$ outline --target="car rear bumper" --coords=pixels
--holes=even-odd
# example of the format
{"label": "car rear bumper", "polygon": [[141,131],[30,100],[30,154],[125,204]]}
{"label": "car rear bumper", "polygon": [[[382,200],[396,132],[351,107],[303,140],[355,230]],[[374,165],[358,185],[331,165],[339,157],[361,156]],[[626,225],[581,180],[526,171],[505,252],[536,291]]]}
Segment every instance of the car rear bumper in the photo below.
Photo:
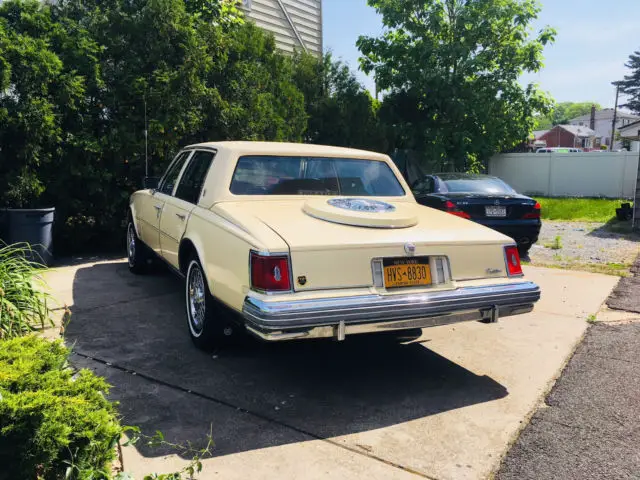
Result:
{"label": "car rear bumper", "polygon": [[287,300],[267,301],[251,296],[246,297],[243,307],[243,314],[247,331],[265,340],[272,341],[309,338],[334,337],[343,341],[346,335],[364,333],[429,327],[476,320],[497,321],[498,318],[530,312],[540,297],[540,288],[533,282],[522,282],[476,287],[463,287],[452,290],[429,293],[388,295],[384,296],[371,294],[348,297],[304,300]]}
{"label": "car rear bumper", "polygon": [[479,221],[474,219],[478,223],[497,231],[514,239],[519,246],[526,246],[534,244],[538,239],[541,226],[541,222],[538,220],[527,220],[511,221],[491,220]]}

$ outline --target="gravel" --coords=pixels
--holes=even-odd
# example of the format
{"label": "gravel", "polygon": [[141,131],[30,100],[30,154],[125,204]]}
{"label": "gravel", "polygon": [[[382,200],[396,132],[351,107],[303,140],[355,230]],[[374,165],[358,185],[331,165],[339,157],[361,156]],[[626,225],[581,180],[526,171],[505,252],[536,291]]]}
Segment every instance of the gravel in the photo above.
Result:
{"label": "gravel", "polygon": [[530,260],[533,265],[564,266],[574,268],[584,265],[606,265],[617,264],[629,267],[640,251],[640,235],[636,234],[612,232],[602,223],[578,222],[544,221],[538,242],[532,247],[529,254]]}

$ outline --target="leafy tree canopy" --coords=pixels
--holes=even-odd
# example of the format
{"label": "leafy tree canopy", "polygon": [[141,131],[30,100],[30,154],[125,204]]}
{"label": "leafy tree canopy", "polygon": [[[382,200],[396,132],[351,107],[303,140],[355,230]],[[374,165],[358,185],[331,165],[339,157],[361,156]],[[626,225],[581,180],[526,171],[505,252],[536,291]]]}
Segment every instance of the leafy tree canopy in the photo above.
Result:
{"label": "leafy tree canopy", "polygon": [[524,140],[533,128],[533,114],[546,113],[551,105],[551,100],[534,85],[521,86],[518,80],[524,72],[536,72],[542,68],[542,48],[554,40],[555,31],[548,27],[531,36],[530,25],[541,10],[535,0],[367,0],[382,15],[385,31],[379,38],[361,36],[357,43],[362,54],[361,65],[365,73],[373,72],[379,89],[387,93],[383,108],[392,120],[393,134],[399,146],[421,152],[425,160],[448,169],[479,169],[483,161],[497,151],[512,147]]}
{"label": "leafy tree canopy", "polygon": [[552,128],[555,125],[568,124],[571,119],[591,113],[592,106],[595,106],[597,111],[601,109],[601,105],[596,102],[560,102],[555,105],[547,115],[538,115],[534,117],[536,123],[534,129],[537,130],[544,130]]}
{"label": "leafy tree canopy", "polygon": [[632,71],[629,74],[624,76],[623,80],[616,83],[620,86],[620,92],[629,96],[627,102],[621,106],[634,112],[640,114],[640,51],[636,51],[628,57],[629,58],[625,66]]}

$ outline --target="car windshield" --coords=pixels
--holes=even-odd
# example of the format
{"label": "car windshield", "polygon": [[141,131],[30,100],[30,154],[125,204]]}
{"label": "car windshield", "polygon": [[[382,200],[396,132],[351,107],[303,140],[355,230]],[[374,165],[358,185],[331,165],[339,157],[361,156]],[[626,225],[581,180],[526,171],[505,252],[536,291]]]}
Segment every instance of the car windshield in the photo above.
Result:
{"label": "car windshield", "polygon": [[404,196],[405,192],[392,170],[385,162],[372,160],[316,157],[276,156],[244,156],[239,158],[230,186],[231,193],[238,195],[338,195],[361,196]]}
{"label": "car windshield", "polygon": [[512,194],[516,193],[514,189],[498,178],[485,176],[457,176],[453,177],[440,177],[444,184],[444,192],[455,193],[487,194],[491,195]]}

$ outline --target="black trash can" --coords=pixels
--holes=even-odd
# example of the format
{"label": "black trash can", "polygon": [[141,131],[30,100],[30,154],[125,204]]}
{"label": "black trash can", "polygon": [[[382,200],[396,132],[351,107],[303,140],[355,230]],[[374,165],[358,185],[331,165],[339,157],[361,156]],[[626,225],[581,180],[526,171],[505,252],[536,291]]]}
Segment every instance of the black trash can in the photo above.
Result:
{"label": "black trash can", "polygon": [[43,209],[6,209],[7,218],[8,216],[6,242],[10,244],[26,242],[30,244],[33,250],[32,260],[47,265],[51,264],[52,256],[52,230],[55,213],[55,208],[47,208]]}
{"label": "black trash can", "polygon": [[8,243],[8,215],[6,209],[2,208],[4,209],[0,209],[0,243]]}

